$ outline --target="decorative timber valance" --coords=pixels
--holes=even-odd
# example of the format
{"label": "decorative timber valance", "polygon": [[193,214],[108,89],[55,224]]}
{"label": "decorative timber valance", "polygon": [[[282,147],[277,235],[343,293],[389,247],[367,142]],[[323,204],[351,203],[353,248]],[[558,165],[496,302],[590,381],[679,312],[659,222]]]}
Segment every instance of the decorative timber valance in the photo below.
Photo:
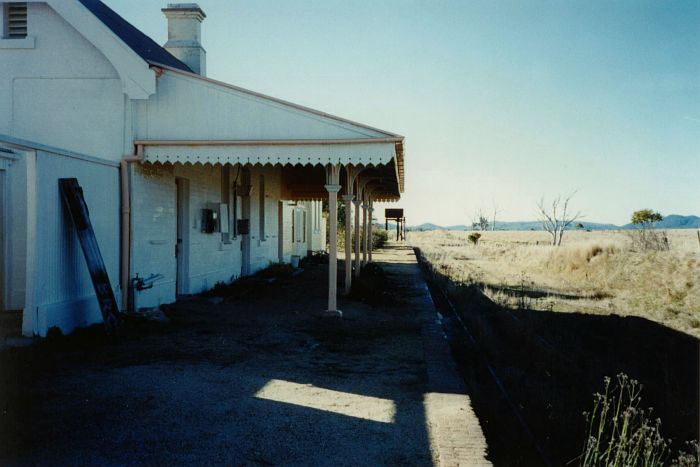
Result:
{"label": "decorative timber valance", "polygon": [[397,156],[397,138],[365,138],[345,140],[276,140],[246,141],[239,140],[225,141],[136,141],[135,145],[143,147],[144,162],[207,164],[227,164],[282,165],[323,166],[330,164],[374,166],[385,165]]}

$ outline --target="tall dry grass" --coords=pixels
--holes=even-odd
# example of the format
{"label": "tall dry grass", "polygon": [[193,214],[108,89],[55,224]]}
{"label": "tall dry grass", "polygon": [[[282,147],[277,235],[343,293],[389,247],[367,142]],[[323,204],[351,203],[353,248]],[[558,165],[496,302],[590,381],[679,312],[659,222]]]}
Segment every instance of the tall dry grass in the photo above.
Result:
{"label": "tall dry grass", "polygon": [[612,231],[582,232],[567,232],[561,247],[549,246],[546,232],[483,232],[479,244],[473,245],[467,240],[468,232],[435,231],[431,232],[410,232],[409,241],[421,249],[426,258],[457,281],[479,284],[490,297],[503,305],[515,308],[524,306],[551,311],[630,315],[645,317],[700,338],[700,248],[695,230],[671,230],[667,232],[670,246],[669,251],[636,251],[628,232]]}

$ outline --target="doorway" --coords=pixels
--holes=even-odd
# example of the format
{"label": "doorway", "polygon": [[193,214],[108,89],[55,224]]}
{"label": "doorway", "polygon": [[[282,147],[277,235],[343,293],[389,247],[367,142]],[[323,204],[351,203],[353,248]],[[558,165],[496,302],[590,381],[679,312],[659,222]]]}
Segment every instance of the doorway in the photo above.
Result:
{"label": "doorway", "polygon": [[250,230],[251,200],[251,176],[249,168],[244,168],[242,175],[242,194],[241,199],[242,203],[241,210],[241,215],[244,227],[241,231],[241,276],[246,276],[250,274]]}
{"label": "doorway", "polygon": [[187,294],[189,291],[189,229],[190,222],[189,209],[189,180],[182,178],[176,178],[176,225],[177,233],[175,249],[175,253],[177,262],[176,275],[176,293],[178,296]]}

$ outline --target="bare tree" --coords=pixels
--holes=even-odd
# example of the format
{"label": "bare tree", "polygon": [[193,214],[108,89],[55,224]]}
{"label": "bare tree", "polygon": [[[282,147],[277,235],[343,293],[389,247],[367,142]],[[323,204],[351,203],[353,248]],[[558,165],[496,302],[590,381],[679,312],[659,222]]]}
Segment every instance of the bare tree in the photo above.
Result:
{"label": "bare tree", "polygon": [[472,223],[472,228],[476,230],[487,231],[489,223],[488,219],[484,213],[482,209],[478,209],[474,215]]}
{"label": "bare tree", "polygon": [[494,200],[492,203],[492,209],[493,209],[492,213],[492,217],[491,230],[495,232],[496,224],[496,219],[497,215],[501,212],[498,208],[498,206]]}
{"label": "bare tree", "polygon": [[556,246],[560,246],[566,229],[577,220],[583,217],[582,213],[579,211],[572,213],[569,206],[571,200],[575,194],[574,192],[564,198],[560,195],[553,199],[550,206],[546,204],[543,196],[537,205],[538,209],[539,219],[542,224],[544,230],[548,232],[552,237],[552,245]]}

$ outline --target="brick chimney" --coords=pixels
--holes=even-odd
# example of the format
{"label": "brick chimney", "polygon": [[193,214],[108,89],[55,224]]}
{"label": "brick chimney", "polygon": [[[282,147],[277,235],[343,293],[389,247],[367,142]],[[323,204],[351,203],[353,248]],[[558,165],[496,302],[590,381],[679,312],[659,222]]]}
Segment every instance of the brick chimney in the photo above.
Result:
{"label": "brick chimney", "polygon": [[206,72],[206,53],[201,44],[201,23],[206,16],[202,9],[195,3],[170,4],[161,10],[168,19],[168,40],[164,46],[166,50],[188,66],[196,73],[205,76]]}

